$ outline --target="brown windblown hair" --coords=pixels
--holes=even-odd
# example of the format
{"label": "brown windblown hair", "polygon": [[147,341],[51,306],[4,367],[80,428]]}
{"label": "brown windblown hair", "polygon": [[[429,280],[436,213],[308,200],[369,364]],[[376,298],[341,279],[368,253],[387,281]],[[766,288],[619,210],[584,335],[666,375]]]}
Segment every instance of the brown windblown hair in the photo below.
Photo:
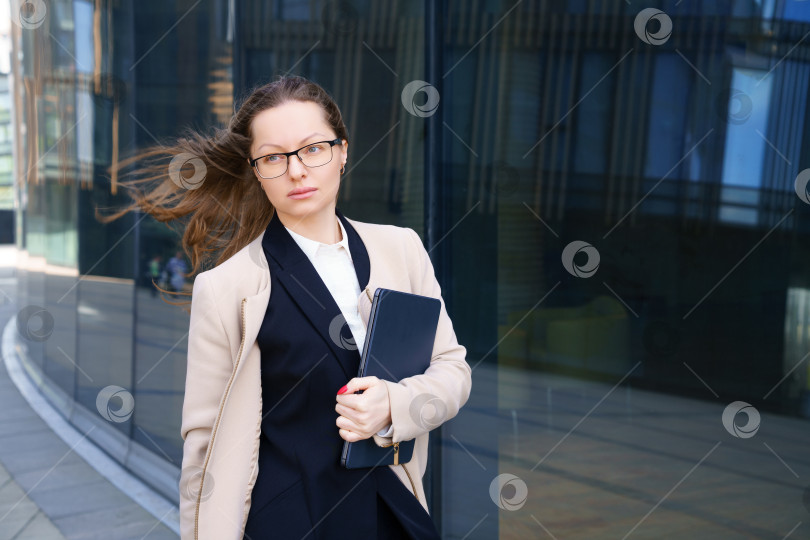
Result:
{"label": "brown windblown hair", "polygon": [[[193,264],[189,276],[195,276],[202,267],[215,266],[228,259],[263,232],[273,215],[274,209],[253,173],[248,161],[252,139],[252,120],[261,112],[289,101],[310,101],[321,105],[327,121],[339,138],[349,140],[340,110],[329,94],[317,84],[301,76],[280,76],[276,80],[252,90],[229,121],[227,128],[215,128],[214,133],[208,136],[187,128],[173,144],[151,146],[109,168],[110,173],[136,165],[135,169],[122,176],[135,178],[120,184],[131,193],[133,203],[116,212],[103,217],[96,207],[96,218],[107,223],[139,209],[165,224],[177,220],[183,223],[182,246]],[[186,162],[194,166],[193,184],[179,171]],[[162,292],[190,296],[190,293],[173,293],[158,287]],[[205,173],[203,179],[197,179],[200,169]]]}

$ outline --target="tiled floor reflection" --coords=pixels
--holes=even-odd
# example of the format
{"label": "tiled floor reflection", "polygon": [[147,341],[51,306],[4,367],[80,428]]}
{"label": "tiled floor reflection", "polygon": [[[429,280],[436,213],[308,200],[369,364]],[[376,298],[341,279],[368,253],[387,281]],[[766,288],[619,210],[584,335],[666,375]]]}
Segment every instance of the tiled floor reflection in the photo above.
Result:
{"label": "tiled floor reflection", "polygon": [[[810,504],[802,500],[810,483],[810,421],[761,412],[760,428],[752,438],[735,438],[724,428],[721,418],[726,406],[737,399],[731,395],[715,399],[707,389],[708,402],[552,375],[499,368],[497,376],[499,436],[484,451],[470,446],[472,457],[461,451],[455,459],[466,460],[468,468],[478,467],[472,456],[481,459],[498,449],[499,471],[486,470],[490,479],[507,472],[526,484],[526,504],[515,510],[499,509],[493,502],[488,519],[498,519],[499,539],[548,538],[567,539],[622,538],[810,538]],[[500,491],[506,500],[520,497],[514,483]],[[496,374],[483,364],[474,372],[479,381]],[[470,411],[482,421],[486,415],[479,411]],[[455,441],[445,441],[446,448],[457,447]],[[468,536],[473,539],[483,526]],[[745,424],[745,414],[736,421]]]}

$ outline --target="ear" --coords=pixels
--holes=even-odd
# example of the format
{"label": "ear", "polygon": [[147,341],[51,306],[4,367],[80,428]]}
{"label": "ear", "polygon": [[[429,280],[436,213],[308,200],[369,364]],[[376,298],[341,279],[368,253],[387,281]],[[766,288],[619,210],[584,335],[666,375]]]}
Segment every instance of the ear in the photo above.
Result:
{"label": "ear", "polygon": [[258,174],[255,168],[256,167],[251,166],[250,163],[250,158],[246,158],[246,160],[251,171],[254,176],[257,180],[261,181],[261,177]]}

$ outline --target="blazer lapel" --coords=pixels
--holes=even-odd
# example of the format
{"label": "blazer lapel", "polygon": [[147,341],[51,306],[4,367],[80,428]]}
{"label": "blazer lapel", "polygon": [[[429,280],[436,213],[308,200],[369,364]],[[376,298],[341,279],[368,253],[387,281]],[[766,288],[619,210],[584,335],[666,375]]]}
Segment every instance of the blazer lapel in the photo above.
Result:
{"label": "blazer lapel", "polygon": [[346,230],[348,237],[348,241],[352,259],[361,291],[366,287],[369,281],[370,269],[370,263],[369,256],[364,243],[353,226],[338,208],[336,208],[336,214],[343,224]]}
{"label": "blazer lapel", "polygon": [[[269,260],[275,261],[276,270],[274,275],[306,317],[331,349],[348,379],[356,377],[360,359],[359,351],[344,316],[314,266],[289,233],[279,219],[275,212],[262,239],[262,247]],[[370,267],[368,253],[360,237],[345,217],[336,208],[336,213],[346,229],[349,239],[349,245],[361,290],[365,288],[369,279]]]}

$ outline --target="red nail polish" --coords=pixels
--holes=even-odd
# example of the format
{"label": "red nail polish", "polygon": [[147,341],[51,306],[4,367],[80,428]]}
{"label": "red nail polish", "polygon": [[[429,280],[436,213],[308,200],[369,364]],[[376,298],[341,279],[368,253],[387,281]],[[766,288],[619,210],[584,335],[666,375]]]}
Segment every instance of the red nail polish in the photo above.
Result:
{"label": "red nail polish", "polygon": [[347,391],[347,385],[345,385],[336,393],[338,394],[342,394]]}

